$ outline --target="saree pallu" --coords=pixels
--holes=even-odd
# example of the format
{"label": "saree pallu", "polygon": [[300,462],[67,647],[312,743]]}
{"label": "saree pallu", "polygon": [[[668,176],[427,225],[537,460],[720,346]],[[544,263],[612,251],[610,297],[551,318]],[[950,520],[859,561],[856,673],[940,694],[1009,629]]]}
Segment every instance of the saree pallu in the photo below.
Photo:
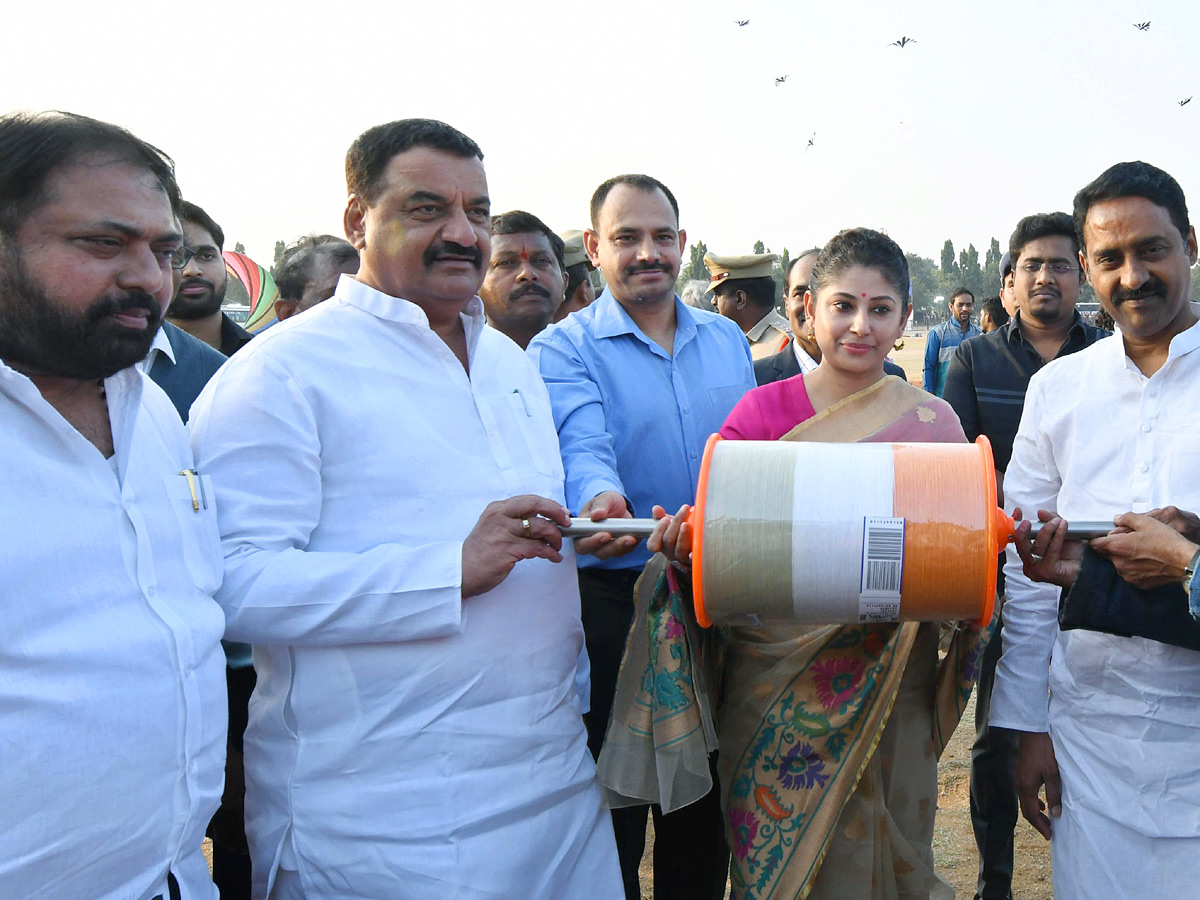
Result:
{"label": "saree pallu", "polygon": [[[677,806],[698,798],[709,785],[698,773],[698,760],[719,743],[719,772],[731,859],[732,897],[744,900],[845,896],[863,900],[954,897],[934,871],[931,844],[937,787],[936,763],[970,696],[981,654],[994,626],[959,625],[946,656],[938,665],[936,624],[805,626],[781,624],[702,631],[695,626],[688,592],[673,583],[660,556],[647,569],[637,591],[638,609],[623,665],[614,712],[598,770],[613,805],[668,799]],[[965,441],[957,419],[945,403],[895,378],[886,378],[799,424],[782,439],[832,442]],[[709,697],[718,697],[715,723]]]}

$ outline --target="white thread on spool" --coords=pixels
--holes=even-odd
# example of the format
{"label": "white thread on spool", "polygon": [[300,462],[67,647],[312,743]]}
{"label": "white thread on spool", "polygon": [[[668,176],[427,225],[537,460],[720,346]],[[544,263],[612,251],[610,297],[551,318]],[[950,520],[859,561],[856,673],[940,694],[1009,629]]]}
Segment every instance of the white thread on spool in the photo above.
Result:
{"label": "white thread on spool", "polygon": [[892,517],[893,511],[894,482],[891,444],[792,444],[794,454],[792,529],[792,571],[804,575],[792,580],[793,622],[806,625],[859,620],[864,518],[869,516]]}

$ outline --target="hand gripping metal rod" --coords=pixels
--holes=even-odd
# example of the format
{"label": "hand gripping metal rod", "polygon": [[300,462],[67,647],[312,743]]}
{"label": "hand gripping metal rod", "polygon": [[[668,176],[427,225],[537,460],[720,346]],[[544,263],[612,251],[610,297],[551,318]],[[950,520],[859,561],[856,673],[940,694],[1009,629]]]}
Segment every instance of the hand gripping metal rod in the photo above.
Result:
{"label": "hand gripping metal rod", "polygon": [[655,519],[643,518],[613,518],[596,521],[586,518],[572,518],[570,527],[558,526],[565,537],[586,537],[601,533],[610,533],[614,538],[629,535],[633,535],[642,538],[648,537],[653,531],[657,523]]}

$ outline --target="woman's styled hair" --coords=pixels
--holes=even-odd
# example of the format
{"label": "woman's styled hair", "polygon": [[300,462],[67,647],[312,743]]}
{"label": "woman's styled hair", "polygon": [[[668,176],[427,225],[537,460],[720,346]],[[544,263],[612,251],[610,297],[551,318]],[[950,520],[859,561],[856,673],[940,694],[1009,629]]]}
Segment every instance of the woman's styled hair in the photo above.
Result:
{"label": "woman's styled hair", "polygon": [[886,234],[866,228],[854,228],[841,231],[821,249],[813,268],[809,287],[814,296],[841,274],[854,266],[877,270],[896,291],[900,299],[902,313],[906,313],[911,303],[911,285],[908,263],[901,248]]}

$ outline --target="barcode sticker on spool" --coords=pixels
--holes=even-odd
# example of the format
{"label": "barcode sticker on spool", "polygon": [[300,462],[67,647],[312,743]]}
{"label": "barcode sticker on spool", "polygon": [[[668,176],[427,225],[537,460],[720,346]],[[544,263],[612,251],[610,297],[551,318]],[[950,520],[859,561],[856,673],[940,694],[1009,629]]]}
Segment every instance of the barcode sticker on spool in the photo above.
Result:
{"label": "barcode sticker on spool", "polygon": [[903,568],[905,520],[901,518],[864,517],[862,572],[860,588],[859,622],[898,622],[900,604]]}

